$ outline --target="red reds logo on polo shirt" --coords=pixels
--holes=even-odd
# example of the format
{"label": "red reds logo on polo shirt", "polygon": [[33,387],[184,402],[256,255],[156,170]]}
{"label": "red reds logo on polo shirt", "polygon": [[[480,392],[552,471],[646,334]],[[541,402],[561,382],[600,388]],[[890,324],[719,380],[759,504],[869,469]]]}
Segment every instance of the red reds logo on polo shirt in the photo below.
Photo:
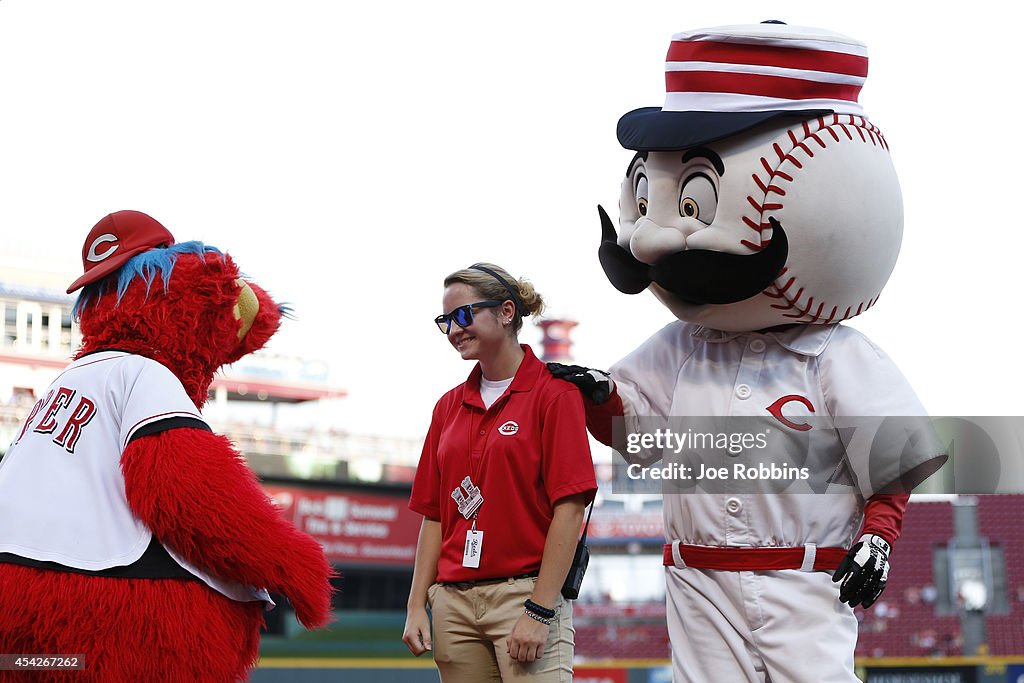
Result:
{"label": "red reds logo on polo shirt", "polygon": [[506,435],[513,435],[517,433],[519,429],[519,425],[514,421],[510,420],[501,425],[497,430],[499,434]]}

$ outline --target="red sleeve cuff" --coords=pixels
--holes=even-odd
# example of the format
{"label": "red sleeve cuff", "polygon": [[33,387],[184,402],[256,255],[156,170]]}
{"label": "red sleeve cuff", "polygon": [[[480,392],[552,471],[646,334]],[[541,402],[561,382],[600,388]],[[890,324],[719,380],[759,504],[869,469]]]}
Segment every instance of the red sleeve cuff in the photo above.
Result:
{"label": "red sleeve cuff", "polygon": [[410,500],[408,507],[412,511],[422,515],[427,518],[433,521],[440,521],[440,510],[438,507],[430,505],[421,501]]}
{"label": "red sleeve cuff", "polygon": [[593,480],[580,482],[573,484],[562,485],[549,492],[549,498],[552,504],[566,497],[581,493],[586,493],[586,504],[590,504],[596,495],[597,487],[595,482]]}
{"label": "red sleeve cuff", "polygon": [[897,541],[901,533],[903,517],[909,500],[909,494],[876,494],[866,501],[864,512],[865,519],[862,534],[874,534],[882,537],[892,545]]}
{"label": "red sleeve cuff", "polygon": [[604,403],[596,404],[584,397],[584,404],[587,428],[594,438],[603,444],[609,446],[613,446],[613,418],[622,416],[624,411],[623,404],[616,387],[609,398]]}

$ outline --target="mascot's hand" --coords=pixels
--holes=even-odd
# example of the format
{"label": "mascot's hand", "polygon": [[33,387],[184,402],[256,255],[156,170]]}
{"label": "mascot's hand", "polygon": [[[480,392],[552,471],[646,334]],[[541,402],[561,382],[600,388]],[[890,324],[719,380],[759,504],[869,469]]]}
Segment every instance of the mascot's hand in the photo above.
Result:
{"label": "mascot's hand", "polygon": [[566,365],[558,363],[547,363],[547,367],[550,373],[556,378],[565,380],[577,386],[584,397],[596,404],[601,404],[608,400],[614,389],[614,383],[609,374],[603,371],[576,365]]}
{"label": "mascot's hand", "polygon": [[840,583],[840,601],[854,607],[859,604],[866,608],[870,607],[878,598],[886,586],[889,567],[888,556],[891,550],[888,542],[880,536],[872,534],[864,534],[850,550],[833,575],[832,580]]}
{"label": "mascot's hand", "polygon": [[316,553],[310,552],[307,559],[308,565],[296,571],[292,578],[297,584],[285,589],[285,594],[295,610],[295,616],[306,629],[326,628],[334,618],[331,609],[331,597],[333,590],[323,590],[324,584],[332,578],[336,578],[340,575],[312,556]]}

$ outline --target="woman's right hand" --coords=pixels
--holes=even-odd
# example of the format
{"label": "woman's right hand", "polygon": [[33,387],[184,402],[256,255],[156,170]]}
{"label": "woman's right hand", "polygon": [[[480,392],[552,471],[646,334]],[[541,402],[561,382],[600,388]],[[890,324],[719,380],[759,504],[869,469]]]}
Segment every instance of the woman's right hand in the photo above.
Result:
{"label": "woman's right hand", "polygon": [[417,657],[432,649],[430,622],[425,607],[409,608],[403,636],[403,641],[411,652]]}
{"label": "woman's right hand", "polygon": [[432,649],[430,626],[430,620],[427,614],[426,606],[431,588],[435,583],[441,544],[441,532],[440,521],[423,518],[417,543],[416,557],[407,608],[407,618],[403,635],[403,641],[411,652],[417,657]]}

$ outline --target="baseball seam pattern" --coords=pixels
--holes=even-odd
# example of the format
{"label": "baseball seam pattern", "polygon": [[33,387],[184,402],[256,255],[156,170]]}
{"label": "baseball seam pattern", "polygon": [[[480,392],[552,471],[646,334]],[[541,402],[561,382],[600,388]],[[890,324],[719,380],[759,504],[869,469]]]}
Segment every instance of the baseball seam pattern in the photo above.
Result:
{"label": "baseball seam pattern", "polygon": [[[785,184],[794,182],[795,176],[780,170],[786,161],[799,171],[804,167],[799,158],[813,158],[816,150],[826,149],[830,145],[859,141],[889,150],[887,142],[879,129],[862,116],[832,114],[817,118],[817,128],[812,129],[814,120],[804,122],[799,126],[786,131],[792,147],[786,152],[778,142],[773,145],[774,158],[762,156],[760,160],[765,175],[756,172],[751,175],[760,192],[759,199],[748,194],[747,201],[754,213],[742,217],[745,225],[757,234],[757,242],[741,239],[741,244],[756,251],[766,247],[765,230],[770,231],[769,213],[783,209],[786,195]],[[829,324],[851,318],[871,308],[878,300],[880,292],[873,297],[854,306],[849,306],[840,316],[838,306],[828,307],[828,303],[805,295],[805,289],[785,267],[771,286],[761,293],[780,302],[771,304],[774,309],[785,311],[784,316],[798,322],[810,324]]]}

